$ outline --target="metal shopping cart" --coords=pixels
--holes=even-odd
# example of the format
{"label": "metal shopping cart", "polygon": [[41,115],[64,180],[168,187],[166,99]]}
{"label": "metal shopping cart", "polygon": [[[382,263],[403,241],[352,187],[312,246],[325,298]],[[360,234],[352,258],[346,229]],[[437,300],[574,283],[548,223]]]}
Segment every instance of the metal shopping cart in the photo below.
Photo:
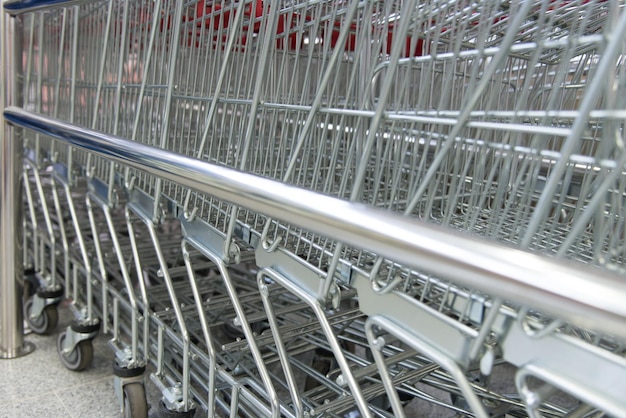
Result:
{"label": "metal shopping cart", "polygon": [[[158,409],[162,416],[190,416],[201,411],[211,416],[404,416],[419,413],[470,416],[626,416],[624,334],[611,335],[602,325],[559,309],[569,287],[624,276],[624,177],[622,73],[626,15],[619,1],[366,1],[101,1],[24,14],[25,108],[84,127],[87,134],[48,130],[28,138],[29,159],[27,188],[29,247],[38,272],[61,273],[77,307],[78,321],[58,338],[61,357],[70,369],[87,367],[88,343],[102,322],[116,352],[116,387],[126,416],[147,416],[143,377],[146,365],[154,368],[151,378],[164,395]],[[425,227],[419,243],[440,255],[431,259],[405,257],[397,240],[393,252],[368,237],[379,225],[363,225],[361,235],[338,223],[337,234],[308,226],[324,222],[306,216],[330,196],[334,208],[369,208],[369,223],[390,213],[434,224],[455,234]],[[519,269],[553,294],[554,310],[507,289]],[[302,208],[285,207],[282,218],[254,205],[257,197],[273,193],[259,185],[303,195]],[[131,151],[103,153],[78,144],[81,136],[110,138],[121,149],[129,139],[139,153],[162,156],[157,161]],[[210,180],[212,188],[192,186],[188,179],[204,169],[193,160],[228,169]],[[247,194],[226,189],[244,172],[274,182],[252,182]],[[401,235],[398,216],[382,226]],[[498,286],[482,287],[484,275],[496,275]],[[49,161],[52,172],[49,190],[41,168]],[[586,281],[562,262],[582,267]],[[40,204],[52,193],[55,208]],[[38,296],[53,307],[59,299]],[[589,296],[601,304],[602,293]],[[57,144],[62,137],[73,145]]]}
{"label": "metal shopping cart", "polygon": [[[66,366],[73,369],[83,369],[90,363],[92,352],[90,341],[99,331],[99,322],[93,306],[92,267],[89,254],[94,244],[88,231],[87,212],[83,197],[87,189],[81,174],[85,167],[86,153],[56,144],[48,138],[37,135],[25,135],[24,185],[28,211],[25,259],[33,265],[36,292],[25,303],[25,317],[33,332],[50,333],[55,329],[57,321],[56,306],[63,296],[71,299],[76,319],[69,330],[60,336],[59,341],[71,341],[71,347],[81,346]],[[46,23],[43,13],[25,18],[23,40],[24,94],[28,96],[28,107],[35,111],[78,122],[84,122],[84,115],[75,107],[76,83],[67,82],[76,78],[78,25],[73,25],[72,13],[66,10],[56,16],[54,24]]]}

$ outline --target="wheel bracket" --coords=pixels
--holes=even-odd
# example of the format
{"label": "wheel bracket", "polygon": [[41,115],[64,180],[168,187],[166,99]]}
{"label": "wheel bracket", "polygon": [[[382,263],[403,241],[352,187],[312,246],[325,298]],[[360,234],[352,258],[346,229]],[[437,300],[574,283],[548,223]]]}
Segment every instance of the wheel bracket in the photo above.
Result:
{"label": "wheel bracket", "polygon": [[66,355],[72,352],[75,348],[81,341],[90,340],[96,337],[98,333],[98,331],[87,333],[80,333],[73,330],[71,326],[68,326],[63,344],[62,350],[62,354]]}

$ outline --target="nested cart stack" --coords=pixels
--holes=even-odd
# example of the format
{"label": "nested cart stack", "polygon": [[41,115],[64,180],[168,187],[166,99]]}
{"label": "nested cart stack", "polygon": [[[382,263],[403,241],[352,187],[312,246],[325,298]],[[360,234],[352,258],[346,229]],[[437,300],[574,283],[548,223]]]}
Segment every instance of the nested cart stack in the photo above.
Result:
{"label": "nested cart stack", "polygon": [[621,1],[265,1],[95,0],[30,9],[17,0],[4,6],[19,19],[22,105],[5,110],[5,118],[24,129],[24,258],[33,288],[24,304],[27,321],[36,333],[54,332],[59,301],[69,298],[77,319],[57,336],[59,355],[66,367],[78,371],[88,367],[92,357],[91,340],[100,330],[111,334],[117,390],[125,416],[147,416],[144,383],[146,366],[161,393],[160,416],[273,416],[386,417],[437,413],[464,416],[626,416],[626,319],[625,248],[626,155],[624,151],[626,14]]}

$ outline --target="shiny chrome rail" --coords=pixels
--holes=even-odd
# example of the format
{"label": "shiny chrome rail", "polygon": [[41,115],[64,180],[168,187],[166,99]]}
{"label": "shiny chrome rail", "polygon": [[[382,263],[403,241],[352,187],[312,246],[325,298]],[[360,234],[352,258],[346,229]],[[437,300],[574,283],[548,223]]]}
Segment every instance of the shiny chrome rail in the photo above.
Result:
{"label": "shiny chrome rail", "polygon": [[326,196],[271,180],[198,160],[26,111],[15,107],[9,107],[4,112],[5,119],[11,124],[44,134],[111,160],[149,173],[230,202],[297,225],[353,246],[370,250],[401,263],[414,266],[462,285],[481,290],[495,296],[529,306],[578,326],[626,339],[626,285],[622,276],[533,254],[459,234],[448,230],[384,211]]}

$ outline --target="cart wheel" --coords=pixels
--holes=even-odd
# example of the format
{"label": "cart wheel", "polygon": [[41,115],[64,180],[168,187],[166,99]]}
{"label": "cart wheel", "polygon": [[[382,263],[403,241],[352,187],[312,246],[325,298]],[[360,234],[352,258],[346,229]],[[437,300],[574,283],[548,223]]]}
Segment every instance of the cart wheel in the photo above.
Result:
{"label": "cart wheel", "polygon": [[37,289],[39,286],[39,282],[35,274],[36,273],[34,269],[24,270],[23,293],[26,299],[35,294]]}
{"label": "cart wheel", "polygon": [[148,407],[146,397],[145,388],[143,384],[138,382],[134,382],[125,385],[123,389],[124,403],[123,401],[124,407],[123,416],[126,418],[148,418]]}
{"label": "cart wheel", "polygon": [[195,408],[184,412],[180,412],[169,410],[162,400],[159,403],[158,418],[193,418],[196,412]]}
{"label": "cart wheel", "polygon": [[58,313],[56,305],[47,305],[39,316],[35,318],[31,318],[31,313],[33,302],[33,298],[29,298],[24,305],[24,315],[29,327],[34,333],[42,335],[50,334],[56,327],[58,323]]}
{"label": "cart wheel", "polygon": [[61,361],[66,368],[73,371],[81,371],[89,366],[93,358],[93,348],[91,340],[84,340],[79,342],[71,352],[67,354],[63,353],[63,346],[66,336],[66,330],[59,335],[57,342],[57,348]]}
{"label": "cart wheel", "polygon": [[243,333],[241,329],[230,322],[229,321],[225,321],[222,325],[221,329],[224,333],[228,337],[234,340],[234,339],[239,338],[243,338]]}

